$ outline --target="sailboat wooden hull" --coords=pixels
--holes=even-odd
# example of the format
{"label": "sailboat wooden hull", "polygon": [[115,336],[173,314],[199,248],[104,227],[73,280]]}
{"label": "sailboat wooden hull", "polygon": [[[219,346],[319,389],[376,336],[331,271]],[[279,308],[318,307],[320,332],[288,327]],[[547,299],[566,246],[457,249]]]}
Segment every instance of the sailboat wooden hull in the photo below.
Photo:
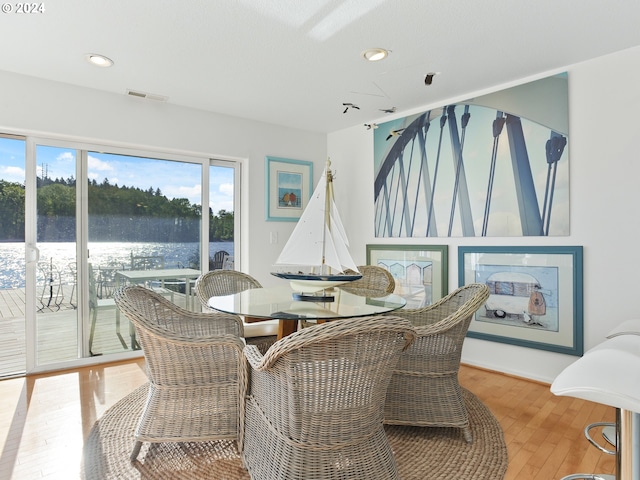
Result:
{"label": "sailboat wooden hull", "polygon": [[362,274],[350,274],[322,275],[285,272],[272,272],[273,275],[279,278],[288,279],[292,288],[295,292],[308,293],[314,293],[322,290],[331,288],[362,278]]}

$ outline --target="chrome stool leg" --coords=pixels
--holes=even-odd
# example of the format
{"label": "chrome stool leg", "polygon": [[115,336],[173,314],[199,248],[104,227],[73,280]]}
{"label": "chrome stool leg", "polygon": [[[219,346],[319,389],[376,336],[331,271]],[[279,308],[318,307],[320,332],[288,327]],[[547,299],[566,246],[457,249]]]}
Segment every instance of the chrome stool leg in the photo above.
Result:
{"label": "chrome stool leg", "polygon": [[568,476],[562,477],[562,480],[615,480],[615,476],[606,474],[599,475],[595,474],[573,474]]}
{"label": "chrome stool leg", "polygon": [[616,446],[616,435],[615,424],[611,423],[610,425],[604,427],[602,433],[602,435],[607,442],[614,446]]}
{"label": "chrome stool leg", "polygon": [[[602,435],[605,440],[614,446],[616,446],[616,424],[609,422],[597,422],[587,425],[584,430],[584,434],[588,441],[599,450],[604,453],[611,455],[616,455],[618,450],[609,450],[599,444],[591,435],[591,431],[595,428],[602,428]],[[616,480],[616,476],[607,474],[591,474],[582,473],[578,474],[572,474],[561,478],[561,480]]]}
{"label": "chrome stool leg", "polygon": [[617,451],[615,450],[609,450],[599,444],[591,435],[591,429],[602,427],[602,437],[609,443],[615,447],[616,445],[616,428],[615,423],[607,422],[596,422],[587,426],[584,431],[585,436],[590,443],[602,452],[611,455],[616,455]]}

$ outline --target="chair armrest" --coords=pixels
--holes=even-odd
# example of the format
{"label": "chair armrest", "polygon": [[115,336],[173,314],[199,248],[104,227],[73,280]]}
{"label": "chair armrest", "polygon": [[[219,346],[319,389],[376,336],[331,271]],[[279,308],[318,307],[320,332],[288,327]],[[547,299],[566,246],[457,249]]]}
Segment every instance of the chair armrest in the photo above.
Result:
{"label": "chair armrest", "polygon": [[[201,336],[214,336],[228,334],[233,334],[239,337],[244,336],[244,330],[241,318],[236,315],[224,313],[216,311],[198,312],[194,312],[187,310],[159,297],[155,306],[157,317],[162,318],[165,326],[164,330],[172,332],[175,334],[192,337]],[[124,310],[124,314],[129,317],[130,313]]]}
{"label": "chair armrest", "polygon": [[264,357],[255,345],[247,345],[243,351],[249,365],[249,370],[248,375],[250,379],[246,394],[255,398],[262,406],[264,410],[270,412],[274,409],[279,409],[283,406],[275,400],[274,396],[275,392],[279,391],[279,384],[281,388],[282,376],[273,374],[264,364]]}
{"label": "chair armrest", "polygon": [[246,345],[243,350],[246,358],[250,365],[253,369],[257,369],[263,358],[263,356],[260,352],[256,345]]}
{"label": "chair armrest", "polygon": [[431,335],[450,329],[463,320],[474,314],[482,306],[489,296],[489,290],[486,285],[474,284],[469,284],[454,291],[429,306],[413,309],[402,309],[394,311],[393,314],[409,320],[420,336]]}
{"label": "chair armrest", "polygon": [[417,333],[420,337],[437,335],[451,329],[454,326],[458,324],[463,317],[455,313],[432,323],[427,324],[419,326],[414,326]]}
{"label": "chair armrest", "polygon": [[174,324],[174,328],[180,333],[184,332],[188,334],[193,330],[211,335],[232,334],[240,337],[244,336],[244,329],[241,318],[236,315],[219,312],[205,312],[201,313],[191,312],[181,312],[179,321]]}
{"label": "chair armrest", "polygon": [[199,348],[213,346],[222,346],[226,345],[231,346],[237,349],[241,356],[245,345],[242,339],[232,334],[223,334],[200,336],[193,336],[176,333],[161,329],[155,326],[146,325],[144,328],[146,334],[156,338],[165,343],[182,346]]}

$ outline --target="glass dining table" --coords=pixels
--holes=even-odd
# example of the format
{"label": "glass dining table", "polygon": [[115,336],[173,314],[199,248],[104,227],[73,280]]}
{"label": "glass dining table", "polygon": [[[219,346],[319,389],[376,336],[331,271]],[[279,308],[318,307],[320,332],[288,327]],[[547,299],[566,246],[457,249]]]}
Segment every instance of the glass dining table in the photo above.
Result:
{"label": "glass dining table", "polygon": [[211,297],[208,302],[209,307],[222,312],[258,318],[279,320],[278,339],[296,331],[299,320],[322,322],[331,319],[352,318],[387,313],[405,306],[406,302],[401,296],[394,294],[385,295],[370,291],[351,291],[337,287],[330,292],[332,301],[319,301],[297,300],[298,296],[289,285],[282,286],[250,289],[242,292],[228,295]]}

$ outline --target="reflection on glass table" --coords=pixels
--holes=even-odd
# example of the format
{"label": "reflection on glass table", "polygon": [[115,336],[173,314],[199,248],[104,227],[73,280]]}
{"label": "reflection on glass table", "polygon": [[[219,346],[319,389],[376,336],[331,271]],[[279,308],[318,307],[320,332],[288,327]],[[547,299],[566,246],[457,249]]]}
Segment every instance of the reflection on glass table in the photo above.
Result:
{"label": "reflection on glass table", "polygon": [[280,319],[278,338],[285,336],[296,330],[298,320],[322,320],[359,317],[390,312],[403,307],[406,302],[402,297],[394,294],[375,296],[360,295],[337,288],[333,291],[333,301],[325,302],[316,302],[295,300],[290,285],[285,286],[250,289],[239,293],[223,296],[210,297],[209,307],[223,312],[268,319]]}

